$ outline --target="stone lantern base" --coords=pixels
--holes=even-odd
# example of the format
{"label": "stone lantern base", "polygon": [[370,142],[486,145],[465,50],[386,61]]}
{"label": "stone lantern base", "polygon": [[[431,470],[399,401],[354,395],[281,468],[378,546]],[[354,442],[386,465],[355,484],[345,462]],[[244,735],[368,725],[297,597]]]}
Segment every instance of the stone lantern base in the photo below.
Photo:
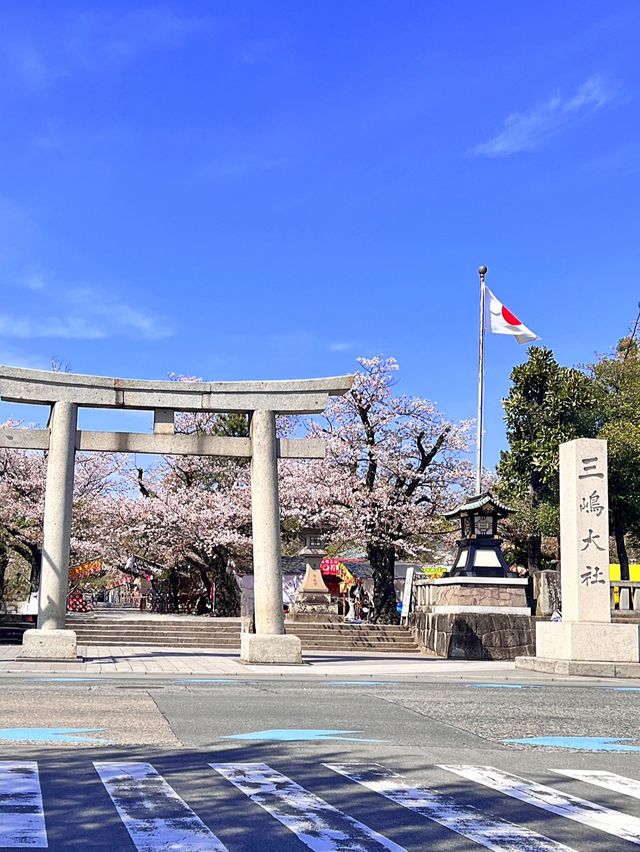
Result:
{"label": "stone lantern base", "polygon": [[325,584],[320,570],[307,565],[305,576],[300,590],[289,614],[289,620],[303,622],[336,622],[341,620],[338,611],[338,604],[332,602],[331,597]]}

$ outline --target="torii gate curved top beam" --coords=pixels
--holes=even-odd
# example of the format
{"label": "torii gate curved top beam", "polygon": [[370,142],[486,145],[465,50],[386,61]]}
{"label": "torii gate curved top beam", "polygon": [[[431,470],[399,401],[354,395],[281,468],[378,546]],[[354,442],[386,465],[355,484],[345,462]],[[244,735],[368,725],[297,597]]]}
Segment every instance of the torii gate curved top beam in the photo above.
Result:
{"label": "torii gate curved top beam", "polygon": [[[286,381],[228,382],[181,382],[120,379],[0,366],[0,399],[11,402],[51,405],[51,415],[47,429],[0,429],[0,448],[42,449],[48,451],[44,520],[42,567],[38,607],[38,629],[24,633],[22,656],[38,658],[56,657],[73,658],[76,654],[76,633],[64,629],[70,542],[75,450],[240,456],[251,458],[252,521],[255,589],[255,635],[243,633],[241,649],[242,660],[257,662],[301,662],[300,639],[284,633],[282,591],[277,457],[320,458],[324,455],[324,442],[316,439],[276,439],[276,414],[310,414],[323,412],[331,396],[342,396],[351,388],[354,376]],[[153,434],[78,431],[77,416],[79,407],[154,410]],[[250,415],[250,438],[241,438],[174,434],[174,412],[206,412],[218,413],[242,412]]]}
{"label": "torii gate curved top beam", "polygon": [[278,414],[322,413],[330,396],[341,396],[349,390],[353,381],[353,376],[280,381],[249,381],[185,382],[124,379],[0,366],[0,395],[3,400],[11,402],[50,404],[63,401],[94,408],[165,409],[186,412],[208,411],[222,413],[268,410]]}

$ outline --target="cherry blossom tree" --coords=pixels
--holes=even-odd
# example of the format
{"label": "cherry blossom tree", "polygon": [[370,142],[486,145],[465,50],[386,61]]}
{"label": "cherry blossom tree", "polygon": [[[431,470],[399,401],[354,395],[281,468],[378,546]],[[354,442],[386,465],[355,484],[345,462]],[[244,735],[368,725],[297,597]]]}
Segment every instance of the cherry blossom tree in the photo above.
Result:
{"label": "cherry blossom tree", "polygon": [[311,433],[328,441],[327,460],[306,468],[306,492],[311,502],[310,513],[333,529],[333,535],[352,545],[363,547],[372,566],[374,585],[374,619],[385,622],[397,622],[394,570],[397,556],[416,556],[424,552],[435,535],[447,530],[438,516],[455,501],[455,492],[470,484],[472,470],[465,456],[469,442],[469,422],[451,423],[429,400],[413,396],[392,394],[399,367],[394,358],[359,359],[361,368],[348,395],[332,400],[323,418],[311,426]]}
{"label": "cherry blossom tree", "polygon": [[[1,449],[0,454],[0,583],[4,583],[6,571],[11,567],[15,569],[13,573],[28,577],[29,591],[38,589],[40,573],[46,473],[46,453],[40,451]],[[119,476],[124,466],[124,456],[107,453],[77,453],[75,470],[73,520],[71,546],[72,559],[76,561],[90,557],[87,531],[95,525],[97,503],[108,495],[113,498],[119,487]],[[11,420],[0,424],[0,428],[18,428],[22,425],[19,421]]]}
{"label": "cherry blossom tree", "polygon": [[[138,469],[134,472],[138,495],[122,494],[118,500],[105,499],[102,508],[102,530],[96,530],[111,558],[123,562],[123,554],[143,556],[163,566],[177,600],[179,574],[189,575],[208,592],[214,582],[216,592],[216,614],[233,616],[240,613],[240,594],[233,570],[238,563],[250,561],[251,537],[250,469],[247,459],[229,459],[194,456],[163,456],[155,466],[145,471]],[[176,415],[176,432],[183,434],[203,434],[245,438],[248,434],[247,415],[220,415],[208,413]],[[172,376],[175,381],[198,381],[192,377]]]}

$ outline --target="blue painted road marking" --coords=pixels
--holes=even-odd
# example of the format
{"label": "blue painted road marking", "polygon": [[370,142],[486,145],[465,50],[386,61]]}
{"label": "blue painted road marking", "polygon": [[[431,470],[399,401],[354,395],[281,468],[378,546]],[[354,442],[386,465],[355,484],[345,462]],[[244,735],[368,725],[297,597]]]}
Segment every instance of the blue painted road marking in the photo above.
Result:
{"label": "blue painted road marking", "polygon": [[0,728],[0,740],[24,742],[62,742],[75,743],[84,742],[105,744],[110,742],[109,740],[95,737],[82,736],[82,735],[97,732],[102,732],[104,728],[75,729],[63,728]]}
{"label": "blue painted road marking", "polygon": [[99,678],[89,677],[85,678],[71,677],[56,677],[44,678],[40,677],[38,678],[32,678],[33,681],[38,682],[66,682],[71,683],[93,681],[93,682],[98,681],[106,680],[108,678]]}
{"label": "blue painted road marking", "polygon": [[614,752],[640,752],[640,746],[629,745],[630,737],[592,737],[566,736],[564,737],[535,737],[503,740],[502,742],[508,744],[519,744],[578,750]]}
{"label": "blue painted road marking", "polygon": [[517,689],[542,688],[542,685],[534,684],[508,684],[486,683],[469,683],[465,685],[472,688],[495,689]]}
{"label": "blue painted road marking", "polygon": [[387,742],[382,740],[347,737],[341,735],[359,733],[359,731],[347,730],[326,730],[304,729],[273,729],[221,737],[221,739],[246,740],[277,741],[285,742],[294,741],[314,741],[335,740],[372,743]]}
{"label": "blue painted road marking", "polygon": [[609,686],[605,687],[600,687],[600,688],[608,691],[627,692],[640,692],[640,687],[612,687]]}
{"label": "blue painted road marking", "polygon": [[179,679],[174,682],[182,684],[191,683],[205,683],[228,684],[232,684],[237,683],[244,684],[245,680],[229,679],[230,678],[222,679],[191,678],[187,679]]}

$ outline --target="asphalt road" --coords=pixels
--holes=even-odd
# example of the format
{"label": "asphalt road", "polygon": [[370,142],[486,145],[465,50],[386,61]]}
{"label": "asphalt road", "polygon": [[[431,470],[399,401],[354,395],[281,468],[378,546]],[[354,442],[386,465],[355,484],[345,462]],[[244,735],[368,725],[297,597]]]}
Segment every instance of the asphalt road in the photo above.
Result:
{"label": "asphalt road", "polygon": [[[252,679],[67,680],[54,677],[2,678],[0,708],[0,848],[36,848],[34,841],[54,850],[228,849],[232,852],[352,849],[462,850],[484,848],[537,851],[542,849],[623,850],[640,846],[640,686],[503,681],[353,682]],[[554,738],[541,745],[505,742],[529,737]]]}

